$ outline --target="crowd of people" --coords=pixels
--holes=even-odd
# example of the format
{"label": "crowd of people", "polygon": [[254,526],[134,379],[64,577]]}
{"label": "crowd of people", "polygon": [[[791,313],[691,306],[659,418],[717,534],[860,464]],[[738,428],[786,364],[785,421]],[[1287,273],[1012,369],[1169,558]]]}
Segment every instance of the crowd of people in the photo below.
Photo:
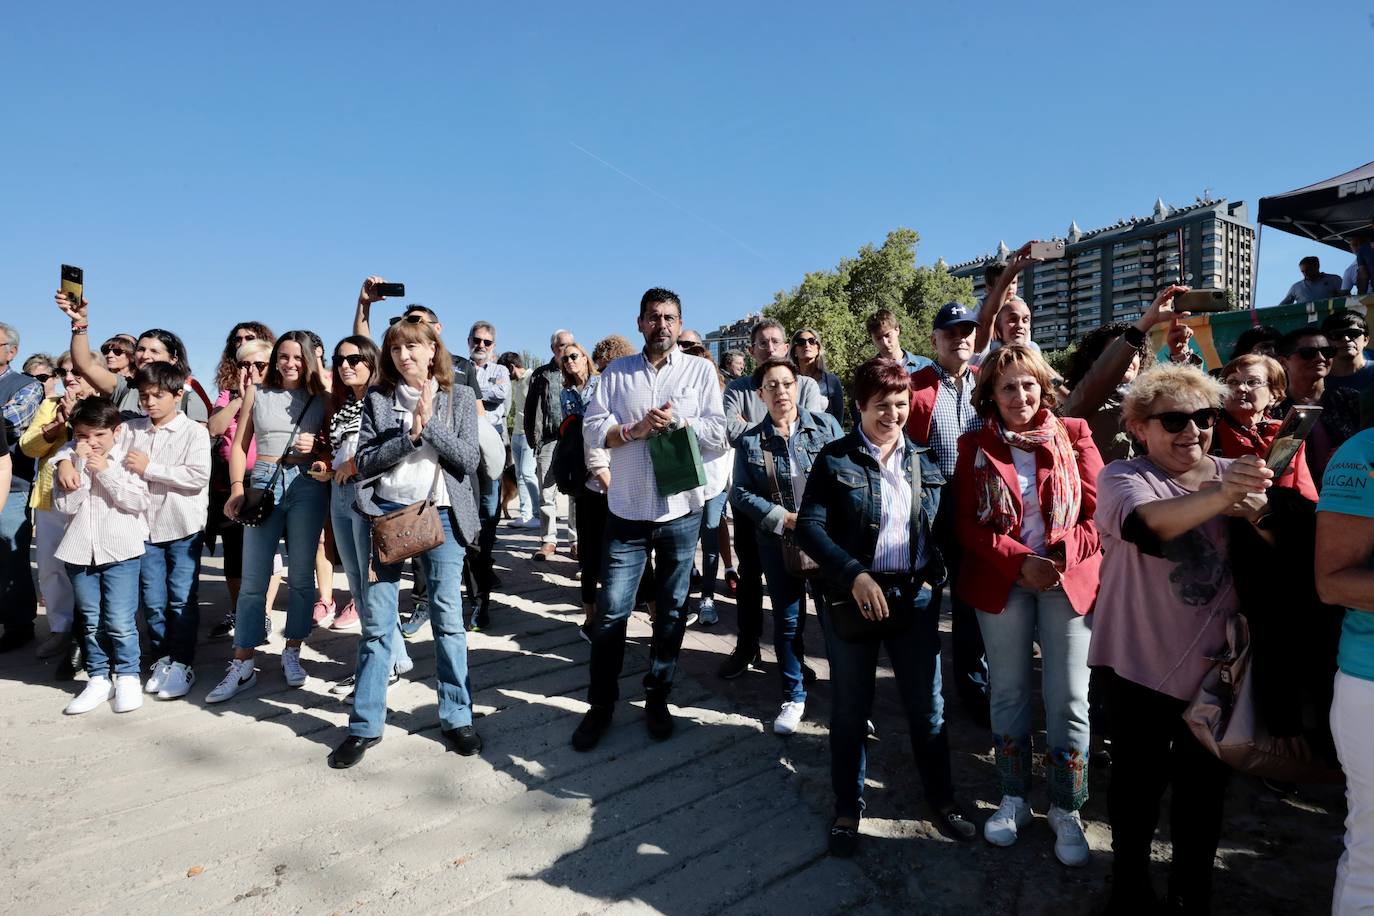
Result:
{"label": "crowd of people", "polygon": [[[189,374],[188,352],[175,332],[116,334],[90,349],[91,305],[59,292],[56,305],[72,320],[69,351],[29,357],[18,371],[19,332],[0,324],[0,495],[0,652],[35,643],[38,594],[48,629],[35,651],[65,680],[87,676],[67,715],[188,696],[202,639],[233,636],[233,658],[204,701],[228,703],[258,682],[276,588],[288,590],[280,677],[293,688],[309,680],[300,649],[316,627],[359,630],[356,672],[332,688],[352,705],[347,732],[327,760],[332,768],[354,767],[383,736],[387,690],[412,668],[406,641],[432,628],[440,727],[458,754],[478,754],[465,633],[492,627],[496,530],[509,499],[519,504],[510,525],[537,533],[536,563],[565,550],[578,562],[582,636],[590,645],[588,709],[570,734],[574,749],[591,751],[614,720],[630,615],[650,614],[649,668],[643,680],[647,734],[666,740],[676,727],[669,701],[686,627],[719,624],[718,593],[733,594],[738,636],[718,675],[730,679],[761,666],[767,593],[780,696],[772,730],[786,736],[800,729],[818,676],[807,662],[808,603],[815,608],[829,670],[829,742],[835,813],[825,842],[836,857],[858,852],[864,806],[865,751],[881,653],[892,667],[931,819],[951,839],[1012,846],[1033,822],[1036,671],[1044,710],[1047,819],[1059,863],[1081,867],[1091,855],[1080,814],[1089,794],[1089,766],[1109,766],[1113,912],[1149,912],[1157,900],[1147,867],[1167,787],[1173,852],[1166,902],[1178,912],[1207,912],[1230,769],[1189,724],[1187,712],[1243,616],[1251,631],[1255,693],[1266,734],[1299,742],[1348,784],[1347,846],[1336,873],[1335,912],[1374,908],[1374,667],[1374,430],[1374,377],[1364,313],[1346,310],[1286,334],[1262,326],[1242,336],[1228,362],[1207,373],[1172,302],[1187,286],[1166,287],[1136,322],[1099,327],[1081,341],[1061,378],[1031,340],[1032,312],[1015,292],[1029,245],[990,272],[981,308],[949,302],[935,312],[928,359],[905,350],[899,316],[881,309],[866,322],[875,352],[845,383],[827,368],[821,335],[764,318],[752,327],[749,350],[711,356],[670,289],[647,290],[635,318],[642,345],[613,334],[588,349],[563,328],[550,335],[550,360],[536,367],[497,347],[494,324],[476,320],[456,354],[434,309],[410,303],[377,338],[371,326],[383,278],[363,281],[351,333],[329,351],[315,333],[241,321],[227,334],[211,393]],[[954,695],[991,738],[1002,797],[980,826],[957,792],[944,713],[939,617],[950,603]],[[198,594],[202,555],[221,544],[232,612],[202,635]],[[1278,475],[1265,463],[1285,415],[1295,406],[1320,406],[1320,420]],[[409,560],[413,608],[403,616],[399,588]],[[349,603],[333,599],[334,564],[345,570]],[[1156,358],[1146,339],[1164,324],[1167,344]],[[560,533],[559,491],[568,496],[567,528]]]}

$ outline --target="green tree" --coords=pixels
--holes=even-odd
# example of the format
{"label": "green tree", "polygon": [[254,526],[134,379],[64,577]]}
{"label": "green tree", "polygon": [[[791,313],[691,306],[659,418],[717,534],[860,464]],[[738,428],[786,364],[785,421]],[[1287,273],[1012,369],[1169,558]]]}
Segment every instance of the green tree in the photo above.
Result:
{"label": "green tree", "polygon": [[791,290],[778,292],[764,313],[781,321],[790,332],[805,327],[815,328],[824,343],[828,368],[847,381],[854,367],[872,355],[872,347],[865,329],[866,318],[878,309],[887,308],[897,315],[902,329],[902,341],[908,350],[930,355],[931,322],[938,307],[951,300],[973,305],[972,281],[951,276],[942,264],[932,267],[920,267],[915,264],[918,232],[900,227],[890,232],[881,246],[864,245],[854,257],[843,257],[834,269],[809,273]]}

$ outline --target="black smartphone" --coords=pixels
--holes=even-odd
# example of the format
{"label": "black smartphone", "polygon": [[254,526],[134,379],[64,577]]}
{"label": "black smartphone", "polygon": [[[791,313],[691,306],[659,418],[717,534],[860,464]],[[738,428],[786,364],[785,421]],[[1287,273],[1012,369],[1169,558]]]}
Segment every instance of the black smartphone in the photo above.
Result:
{"label": "black smartphone", "polygon": [[1323,408],[1316,405],[1294,405],[1285,416],[1280,428],[1264,457],[1266,466],[1273,470],[1275,479],[1285,472],[1299,448],[1320,418]]}
{"label": "black smartphone", "polygon": [[1174,296],[1172,302],[1173,307],[1177,312],[1208,313],[1224,312],[1233,309],[1234,302],[1228,290],[1220,289],[1195,289],[1185,293],[1181,293]]}
{"label": "black smartphone", "polygon": [[60,288],[62,292],[69,294],[72,298],[74,305],[79,306],[84,293],[84,272],[81,268],[63,264],[61,270]]}
{"label": "black smartphone", "polygon": [[404,297],[406,293],[406,289],[404,283],[383,282],[373,284],[370,291],[375,295],[383,297]]}

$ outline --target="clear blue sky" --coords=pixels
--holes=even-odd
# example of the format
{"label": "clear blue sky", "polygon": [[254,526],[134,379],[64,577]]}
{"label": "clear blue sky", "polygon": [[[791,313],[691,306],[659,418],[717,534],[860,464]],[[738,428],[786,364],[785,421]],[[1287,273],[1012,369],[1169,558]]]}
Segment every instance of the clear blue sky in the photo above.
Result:
{"label": "clear blue sky", "polygon": [[[476,317],[497,325],[499,349],[546,351],[548,332],[567,325],[583,340],[632,329],[639,294],[663,284],[683,295],[687,324],[704,332],[768,303],[773,294],[903,224],[921,232],[920,262],[965,260],[997,245],[1148,213],[1156,197],[1182,205],[1203,192],[1251,203],[1374,159],[1368,92],[1345,85],[1374,36],[1368,4],[1251,2],[1082,4],[753,3],[524,5],[323,3],[11,5],[0,42],[6,141],[1,158],[0,315],[23,331],[23,351],[64,349],[67,325],[50,301],[61,261],[85,267],[94,338],[161,325],[181,333],[203,378],[236,319],[315,329],[330,345],[347,331],[359,281],[373,271],[408,284],[410,296],[439,310],[455,343]],[[1269,231],[1261,257],[1260,301],[1276,301],[1296,276],[1296,258],[1317,250],[1334,271],[1349,257]]]}

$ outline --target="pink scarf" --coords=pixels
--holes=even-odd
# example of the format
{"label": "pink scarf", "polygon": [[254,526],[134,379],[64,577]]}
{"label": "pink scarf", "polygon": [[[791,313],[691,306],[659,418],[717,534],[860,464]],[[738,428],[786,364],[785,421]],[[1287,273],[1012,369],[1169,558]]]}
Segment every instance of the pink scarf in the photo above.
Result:
{"label": "pink scarf", "polygon": [[[1082,491],[1076,456],[1063,423],[1047,409],[1042,409],[1035,417],[1035,427],[1019,433],[1008,431],[995,416],[986,425],[1011,447],[1030,452],[1048,448],[1050,455],[1049,506],[1042,506],[1047,522],[1046,544],[1054,545],[1063,541],[1079,519],[1082,505]],[[1003,535],[1019,533],[1021,521],[1019,507],[1005,480],[980,447],[975,458],[974,471],[978,503],[978,522]]]}

